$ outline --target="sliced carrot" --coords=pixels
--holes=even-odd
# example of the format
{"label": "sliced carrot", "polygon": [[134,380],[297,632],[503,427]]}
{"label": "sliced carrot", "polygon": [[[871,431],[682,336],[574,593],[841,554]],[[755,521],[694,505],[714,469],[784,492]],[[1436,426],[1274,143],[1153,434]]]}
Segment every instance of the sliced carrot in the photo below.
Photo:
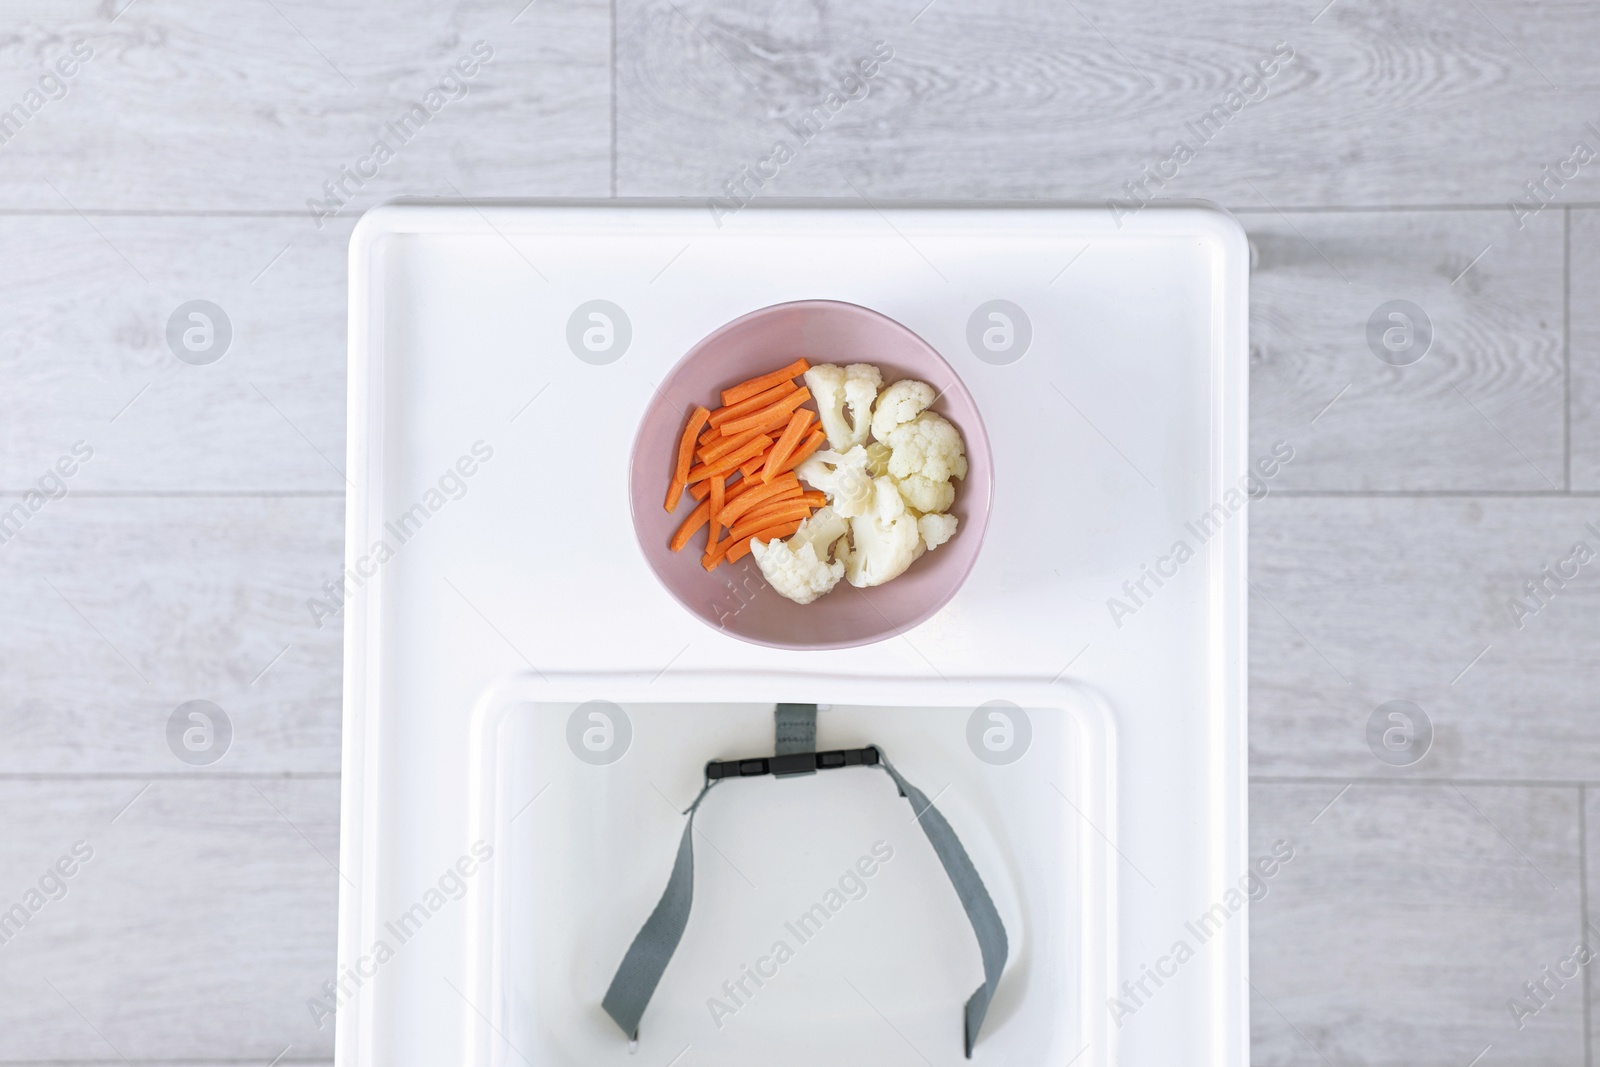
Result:
{"label": "sliced carrot", "polygon": [[789,485],[774,493],[762,494],[759,499],[755,493],[746,493],[722,509],[722,525],[730,529],[744,521],[744,517],[771,504],[781,501],[790,504],[800,501],[802,494],[798,485]]}
{"label": "sliced carrot", "polygon": [[691,415],[679,444],[673,478],[666,496],[665,509],[670,512],[675,511],[688,480],[688,474],[691,468],[696,438],[700,431],[707,423],[710,413],[708,409],[702,406],[697,406]]}
{"label": "sliced carrot", "polygon": [[708,425],[717,429],[728,421],[750,414],[763,408],[800,388],[791,381],[784,381],[769,389],[765,390],[737,403],[721,407],[711,412]]}
{"label": "sliced carrot", "polygon": [[[714,569],[721,557],[733,547],[739,539],[732,535],[731,522],[725,519],[724,525],[728,527],[729,535],[713,546],[709,546],[702,562],[708,571]],[[746,526],[747,531],[760,527],[764,528],[784,520],[771,520]],[[799,494],[798,484],[787,487],[782,491],[786,494]],[[785,503],[793,503],[799,496],[786,498]],[[773,501],[769,498],[764,507]],[[760,487],[761,483],[755,482],[756,486]]]}
{"label": "sliced carrot", "polygon": [[811,412],[804,410],[797,410],[790,416],[787,426],[767,456],[762,473],[762,481],[770,483],[777,476],[782,465],[804,438],[811,419]]}
{"label": "sliced carrot", "polygon": [[764,375],[753,378],[722,391],[722,401],[724,405],[733,405],[784,382],[799,376],[809,369],[809,363],[802,357],[787,366]]}
{"label": "sliced carrot", "polygon": [[764,452],[757,455],[751,459],[741,464],[739,468],[742,475],[747,479],[751,479],[765,464],[765,456]]}
{"label": "sliced carrot", "polygon": [[[732,501],[747,489],[764,484],[758,479],[752,481],[741,479],[726,483],[726,500]],[[704,501],[709,497],[710,489],[710,480],[706,479],[695,483],[689,486],[689,493],[696,501]]]}
{"label": "sliced carrot", "polygon": [[753,540],[768,542],[790,536],[799,529],[800,522],[790,522],[753,533],[733,542],[720,558],[730,563],[736,562],[748,554]]}
{"label": "sliced carrot", "polygon": [[761,429],[752,429],[740,435],[729,437],[717,437],[711,443],[703,445],[698,449],[696,455],[703,462],[710,463],[730,453],[763,433]]}
{"label": "sliced carrot", "polygon": [[727,431],[727,424],[717,432],[724,435],[724,439],[733,436],[742,436],[752,431],[767,433],[775,438],[787,425],[789,411],[768,411],[759,416],[760,421],[747,425],[736,431]]}
{"label": "sliced carrot", "polygon": [[[737,468],[743,470],[741,465],[757,460],[764,462],[764,454],[773,443],[771,438],[764,435],[759,435],[731,453],[710,464],[702,464],[687,470],[686,482],[692,483],[719,475],[725,475]],[[755,469],[759,469],[760,463],[757,463]]]}
{"label": "sliced carrot", "polygon": [[728,550],[734,543],[734,539],[730,537],[724,537],[720,542],[709,544],[702,558],[702,565],[708,572],[714,570],[720,563]]}
{"label": "sliced carrot", "polygon": [[736,522],[740,516],[754,508],[771,500],[800,497],[802,493],[798,480],[791,474],[781,477],[772,483],[762,483],[757,480],[753,484],[757,487],[742,494],[725,505],[723,512],[724,524]]}
{"label": "sliced carrot", "polygon": [[766,407],[746,416],[730,420],[722,424],[722,432],[726,437],[740,434],[752,428],[763,428],[771,423],[773,418],[781,414],[783,419],[777,425],[782,425],[788,421],[789,414],[812,397],[808,388],[800,388]]}
{"label": "sliced carrot", "polygon": [[781,501],[764,508],[756,509],[745,517],[732,529],[730,536],[737,539],[770,526],[791,521],[799,521],[809,517],[812,510],[810,505],[788,501]]}
{"label": "sliced carrot", "polygon": [[711,510],[711,502],[707,501],[696,507],[683,522],[673,536],[669,544],[672,551],[677,552],[682,550],[696,531],[707,524]]}
{"label": "sliced carrot", "polygon": [[[793,511],[795,512],[821,505],[812,505],[803,494],[792,494],[781,495],[760,501],[753,506],[746,508],[730,527],[737,526],[756,528],[752,523],[760,523],[765,516]],[[784,518],[793,517],[784,514]]]}
{"label": "sliced carrot", "polygon": [[780,475],[792,471],[824,445],[827,440],[825,431],[819,426],[813,430],[803,442],[781,466]]}
{"label": "sliced carrot", "polygon": [[[726,500],[731,502],[745,491],[753,487],[758,487],[764,484],[759,479],[751,480],[741,479],[726,483]],[[690,495],[697,501],[704,501],[709,497],[710,489],[710,479],[693,483],[689,488]]]}
{"label": "sliced carrot", "polygon": [[722,528],[722,514],[726,498],[726,484],[723,476],[717,476],[710,479],[710,497],[707,502],[710,510],[708,522],[708,548],[716,544]]}

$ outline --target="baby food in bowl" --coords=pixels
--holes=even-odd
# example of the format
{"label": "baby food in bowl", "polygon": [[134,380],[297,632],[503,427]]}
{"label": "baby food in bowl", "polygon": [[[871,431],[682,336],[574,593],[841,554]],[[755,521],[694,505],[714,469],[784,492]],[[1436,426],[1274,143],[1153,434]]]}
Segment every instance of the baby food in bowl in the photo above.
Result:
{"label": "baby food in bowl", "polygon": [[864,307],[833,301],[803,301],[762,309],[722,327],[691,350],[662,384],[635,440],[631,476],[633,519],[646,559],[672,596],[709,624],[745,640],[792,649],[847,647],[889,638],[925,620],[952,598],[972,568],[987,524],[992,479],[987,438],[970,394],[937,352],[904,326]]}

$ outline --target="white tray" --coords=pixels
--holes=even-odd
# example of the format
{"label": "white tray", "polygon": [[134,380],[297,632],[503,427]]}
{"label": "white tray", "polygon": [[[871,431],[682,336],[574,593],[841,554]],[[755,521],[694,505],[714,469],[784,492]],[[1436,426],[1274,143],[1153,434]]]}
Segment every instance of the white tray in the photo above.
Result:
{"label": "white tray", "polygon": [[[516,902],[531,884],[577,895],[587,883],[548,800],[631,796],[646,781],[677,802],[723,730],[760,731],[753,706],[778,700],[963,709],[997,698],[1060,713],[1059,739],[1017,764],[1033,787],[1054,782],[1076,825],[1009,799],[995,768],[977,764],[947,713],[931,714],[924,743],[890,715],[840,710],[840,736],[881,730],[912,751],[915,781],[940,801],[986,872],[1013,933],[1012,961],[974,1059],[1023,1064],[1041,1047],[1082,1064],[1246,1063],[1246,913],[1225,906],[1245,871],[1244,516],[1240,509],[1203,542],[1188,527],[1244,480],[1247,246],[1233,220],[1205,207],[1149,208],[1116,224],[1103,208],[761,206],[715,221],[702,204],[394,205],[368,213],[351,240],[348,568],[362,579],[347,603],[340,966],[361,987],[337,1012],[339,1064],[588,1063],[589,992],[663,886],[677,830],[665,803],[616,848],[637,853],[642,889],[595,888],[617,928],[592,941],[535,930],[538,908]],[[868,648],[802,654],[751,646],[704,627],[657,587],[635,545],[627,509],[626,452],[653,385],[699,338],[744,311],[812,296],[854,301],[887,313],[928,339],[958,369],[983,411],[995,458],[995,503],[985,548],[968,583],[945,610],[905,636]],[[597,697],[631,706],[713,702],[720,707],[675,735],[667,712],[640,707],[637,745],[605,785],[541,761],[539,712]],[[959,1062],[939,1033],[946,1014],[906,1006],[908,1049],[885,1019],[844,1018],[832,1054],[814,1033],[808,1057],[875,1055],[877,1062]],[[967,341],[972,313],[995,298],[1021,305],[1032,325],[1029,352],[1013,363],[981,359]],[[579,359],[566,343],[573,311],[597,299],[624,309],[632,339],[618,360]],[[380,964],[373,947],[480,839],[495,856],[447,884],[436,909]],[[673,1034],[674,974],[716,967],[686,941],[644,1023],[637,1062],[659,1062],[652,1036]],[[1113,621],[1107,602],[1184,539],[1197,553],[1132,613]],[[584,953],[597,957],[573,972],[571,1001],[507,994]],[[1073,933],[1048,936],[1027,903],[1069,908]],[[1158,986],[1145,976],[1183,939],[1197,953]],[[739,1044],[691,1043],[680,1064],[728,1062]],[[841,1010],[812,989],[771,1019]],[[1201,945],[1188,925],[1220,903],[1227,918]],[[547,785],[551,791],[513,825],[506,806]],[[403,542],[388,525],[410,512],[414,528]],[[377,564],[370,547],[387,538],[394,555]]]}

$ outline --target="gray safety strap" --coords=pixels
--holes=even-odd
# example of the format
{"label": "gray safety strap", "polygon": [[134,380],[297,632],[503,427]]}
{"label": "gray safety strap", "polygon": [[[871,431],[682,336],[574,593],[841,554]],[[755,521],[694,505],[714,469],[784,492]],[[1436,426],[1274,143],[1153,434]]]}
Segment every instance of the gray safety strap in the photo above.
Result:
{"label": "gray safety strap", "polygon": [[716,782],[707,782],[687,812],[688,818],[667,886],[659,902],[634,939],[616,973],[602,1002],[603,1008],[631,1040],[637,1039],[639,1021],[684,933],[691,908],[693,892],[693,821],[699,805]]}
{"label": "gray safety strap", "polygon": [[775,716],[775,755],[781,755],[815,752],[817,706],[813,704],[777,704]]}
{"label": "gray safety strap", "polygon": [[[639,1022],[687,926],[693,895],[693,818],[702,800],[719,780],[707,783],[686,813],[689,817],[668,883],[656,907],[629,947],[603,1000],[602,1007],[632,1041],[637,1039]],[[969,1060],[1008,955],[1008,941],[1004,926],[982,880],[954,830],[921,790],[910,783],[883,758],[880,764],[907,799],[961,901],[979,945],[986,980],[966,1002],[964,1018],[964,1052]],[[814,751],[816,710],[814,705],[778,705],[776,755]]]}
{"label": "gray safety strap", "polygon": [[986,980],[968,999],[965,1010],[964,1043],[966,1057],[970,1058],[985,1016],[1008,957],[1008,939],[999,914],[980,876],[952,827],[922,792],[909,782],[884,758],[880,764],[894,781],[917,814],[917,819],[945,870],[967,915],[979,945]]}

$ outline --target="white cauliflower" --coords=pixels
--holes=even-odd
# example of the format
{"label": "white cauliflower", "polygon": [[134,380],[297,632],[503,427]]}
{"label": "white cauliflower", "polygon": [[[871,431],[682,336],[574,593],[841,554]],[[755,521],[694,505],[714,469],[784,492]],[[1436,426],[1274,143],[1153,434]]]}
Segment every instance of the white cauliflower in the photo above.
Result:
{"label": "white cauliflower", "polygon": [[802,522],[800,528],[787,540],[751,541],[751,553],[766,580],[778,593],[799,604],[809,604],[832,590],[846,571],[849,549],[848,541],[849,523],[830,507],[823,507]]}
{"label": "white cauliflower", "polygon": [[777,592],[798,604],[809,604],[834,589],[842,577],[858,589],[879,586],[903,574],[920,555],[949,541],[957,532],[958,520],[947,513],[957,495],[951,479],[967,477],[968,463],[961,434],[948,420],[929,410],[937,394],[925,381],[901,380],[880,391],[882,376],[878,368],[866,364],[822,365],[810,368],[804,377],[816,402],[829,445],[797,465],[796,473],[807,485],[826,494],[829,504],[808,518],[788,541],[752,542],[751,552],[764,577]]}
{"label": "white cauliflower", "polygon": [[852,518],[865,512],[872,502],[873,477],[869,470],[869,456],[866,448],[858,445],[842,453],[823,449],[804,460],[796,469],[796,474],[811,487],[826,493],[834,510],[843,518]]}
{"label": "white cauliflower", "polygon": [[908,511],[894,480],[886,476],[875,479],[873,505],[869,511],[850,520],[854,545],[847,562],[845,576],[851,585],[862,588],[880,585],[901,575],[925,549],[919,534],[917,518]]}
{"label": "white cauliflower", "polygon": [[932,411],[924,411],[912,421],[898,426],[891,431],[887,442],[892,450],[889,462],[889,474],[902,480],[918,474],[935,482],[948,481],[951,477],[966,478],[968,465],[960,432],[947,420]]}
{"label": "white cauliflower", "polygon": [[898,480],[898,488],[908,507],[920,513],[935,513],[947,511],[953,504],[956,491],[950,481],[935,481],[918,473]]}
{"label": "white cauliflower", "polygon": [[918,521],[918,529],[924,543],[929,550],[935,549],[953,537],[959,524],[955,516],[947,514],[932,513],[923,515]]}
{"label": "white cauliflower", "polygon": [[875,365],[856,363],[842,367],[831,364],[822,364],[810,367],[804,374],[804,380],[816,403],[820,419],[831,447],[838,452],[867,443],[872,425],[872,409],[882,383],[881,373]]}
{"label": "white cauliflower", "polygon": [[932,404],[936,398],[935,390],[927,382],[905,379],[891,384],[878,395],[871,422],[872,437],[879,442],[887,442],[891,432],[898,426],[912,421]]}
{"label": "white cauliflower", "polygon": [[868,467],[874,478],[882,476],[888,473],[888,461],[893,451],[887,445],[877,441],[873,441],[865,446],[869,460]]}

